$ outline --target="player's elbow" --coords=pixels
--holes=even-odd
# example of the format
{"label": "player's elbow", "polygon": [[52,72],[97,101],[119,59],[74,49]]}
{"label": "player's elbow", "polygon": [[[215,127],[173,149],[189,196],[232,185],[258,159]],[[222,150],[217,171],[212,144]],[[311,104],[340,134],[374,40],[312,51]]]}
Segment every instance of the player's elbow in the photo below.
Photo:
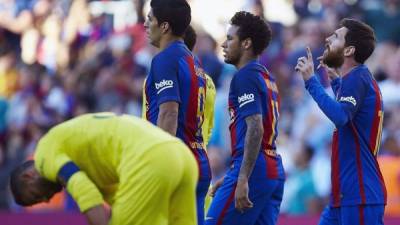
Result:
{"label": "player's elbow", "polygon": [[347,116],[343,114],[344,115],[339,115],[334,118],[333,121],[336,127],[342,127],[347,124],[348,120],[348,117]]}

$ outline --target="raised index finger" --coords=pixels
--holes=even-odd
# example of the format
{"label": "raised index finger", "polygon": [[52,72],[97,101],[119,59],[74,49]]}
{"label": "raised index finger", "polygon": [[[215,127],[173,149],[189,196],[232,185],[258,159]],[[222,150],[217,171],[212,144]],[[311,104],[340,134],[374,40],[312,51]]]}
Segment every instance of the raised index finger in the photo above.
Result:
{"label": "raised index finger", "polygon": [[311,47],[307,47],[306,49],[307,53],[307,56],[308,60],[312,60],[312,54],[310,48]]}

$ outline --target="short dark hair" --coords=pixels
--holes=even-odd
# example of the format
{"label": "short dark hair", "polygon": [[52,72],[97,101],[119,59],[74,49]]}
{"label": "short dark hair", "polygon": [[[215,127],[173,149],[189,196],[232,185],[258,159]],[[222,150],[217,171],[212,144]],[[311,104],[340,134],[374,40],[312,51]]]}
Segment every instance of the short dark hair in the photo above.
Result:
{"label": "short dark hair", "polygon": [[184,0],[151,0],[150,4],[153,12],[154,17],[156,18],[159,24],[164,22],[168,22],[171,28],[173,34],[177,36],[182,36],[185,32],[191,21],[191,9],[189,4]]}
{"label": "short dark hair", "polygon": [[340,21],[340,27],[347,27],[348,31],[345,37],[345,46],[354,46],[355,50],[354,57],[356,62],[360,63],[364,63],[370,56],[373,52],[375,47],[376,40],[375,36],[374,31],[370,26],[360,21],[354,19],[346,18]]}
{"label": "short dark hair", "polygon": [[254,15],[248,12],[240,11],[235,14],[232,18],[230,24],[234,25],[239,27],[237,33],[240,41],[241,41],[247,38],[251,39],[253,47],[253,54],[257,55],[261,54],[268,45],[271,40],[272,33],[270,28],[268,24],[259,16]]}
{"label": "short dark hair", "polygon": [[189,25],[184,35],[184,42],[186,46],[187,46],[190,51],[192,51],[196,43],[197,37],[196,31],[195,31],[193,27]]}
{"label": "short dark hair", "polygon": [[12,171],[10,178],[10,188],[15,201],[18,205],[25,206],[26,206],[30,205],[26,203],[23,198],[23,194],[22,194],[26,184],[24,182],[22,178],[22,174],[28,169],[35,165],[33,160],[29,160],[20,165]]}

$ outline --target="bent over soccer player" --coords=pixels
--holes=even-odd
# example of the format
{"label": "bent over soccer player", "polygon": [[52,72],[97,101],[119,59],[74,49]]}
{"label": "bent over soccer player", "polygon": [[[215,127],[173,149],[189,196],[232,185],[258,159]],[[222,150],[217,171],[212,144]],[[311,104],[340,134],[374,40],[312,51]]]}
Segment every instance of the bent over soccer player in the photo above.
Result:
{"label": "bent over soccer player", "polygon": [[35,155],[35,161],[28,161],[13,171],[10,182],[12,192],[17,203],[24,206],[28,206],[48,200],[64,186],[77,203],[80,209],[86,216],[90,224],[95,225],[109,224],[102,205],[104,201],[110,204],[112,211],[110,224],[117,225],[176,225],[196,225],[195,191],[198,171],[194,157],[181,141],[158,128],[143,120],[126,115],[118,116],[111,113],[97,113],[84,115],[63,123],[53,128],[39,141]]}
{"label": "bent over soccer player", "polygon": [[383,116],[383,104],[379,88],[377,83],[368,69],[363,63],[373,52],[375,45],[375,38],[373,30],[367,25],[359,21],[351,19],[344,19],[337,30],[330,36],[326,38],[326,50],[321,58],[321,64],[327,71],[332,80],[331,85],[336,96],[335,100],[329,97],[314,74],[314,66],[310,49],[307,49],[308,56],[299,58],[296,69],[304,79],[306,88],[326,116],[335,124],[336,128],[333,135],[331,165],[332,192],[329,206],[325,208],[320,220],[320,225],[383,225],[384,206],[386,202],[386,189],[377,160],[377,156],[380,144]]}
{"label": "bent over soccer player", "polygon": [[228,30],[226,40],[222,46],[226,63],[232,64],[239,69],[231,81],[229,96],[229,108],[231,120],[230,128],[232,152],[232,166],[223,179],[214,185],[211,194],[216,193],[206,217],[206,225],[249,225],[260,224],[272,225],[276,224],[282,198],[284,183],[284,172],[281,157],[277,154],[275,140],[277,136],[278,108],[278,91],[272,75],[257,61],[258,57],[267,46],[271,38],[271,32],[269,26],[259,17],[247,12],[237,12],[231,20],[231,25]]}
{"label": "bent over soccer player", "polygon": [[179,138],[188,145],[195,157],[200,168],[198,185],[196,194],[197,198],[198,225],[203,225],[204,221],[204,200],[208,190],[211,178],[211,173],[209,163],[203,141],[202,126],[204,119],[204,115],[206,84],[206,77],[196,75],[194,58],[189,50],[185,45],[183,41],[184,34],[191,21],[191,10],[189,4],[184,0],[152,0],[150,4],[151,8],[146,20],[145,25],[146,30],[150,43],[161,50],[152,60],[149,74],[146,79],[144,87],[145,91],[144,100],[146,104],[146,108],[145,118],[162,129]]}

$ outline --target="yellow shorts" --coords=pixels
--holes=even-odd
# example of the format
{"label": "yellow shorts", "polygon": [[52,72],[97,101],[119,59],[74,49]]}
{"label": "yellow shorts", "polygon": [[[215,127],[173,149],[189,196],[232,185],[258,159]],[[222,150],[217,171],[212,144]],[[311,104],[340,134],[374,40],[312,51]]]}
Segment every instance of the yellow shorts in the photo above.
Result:
{"label": "yellow shorts", "polygon": [[115,201],[112,207],[111,225],[193,225],[197,224],[196,209],[196,198],[195,193],[198,177],[198,168],[194,156],[186,146],[180,142],[175,141],[156,145],[142,154],[121,159],[119,171],[120,177],[119,187],[115,196]]}

